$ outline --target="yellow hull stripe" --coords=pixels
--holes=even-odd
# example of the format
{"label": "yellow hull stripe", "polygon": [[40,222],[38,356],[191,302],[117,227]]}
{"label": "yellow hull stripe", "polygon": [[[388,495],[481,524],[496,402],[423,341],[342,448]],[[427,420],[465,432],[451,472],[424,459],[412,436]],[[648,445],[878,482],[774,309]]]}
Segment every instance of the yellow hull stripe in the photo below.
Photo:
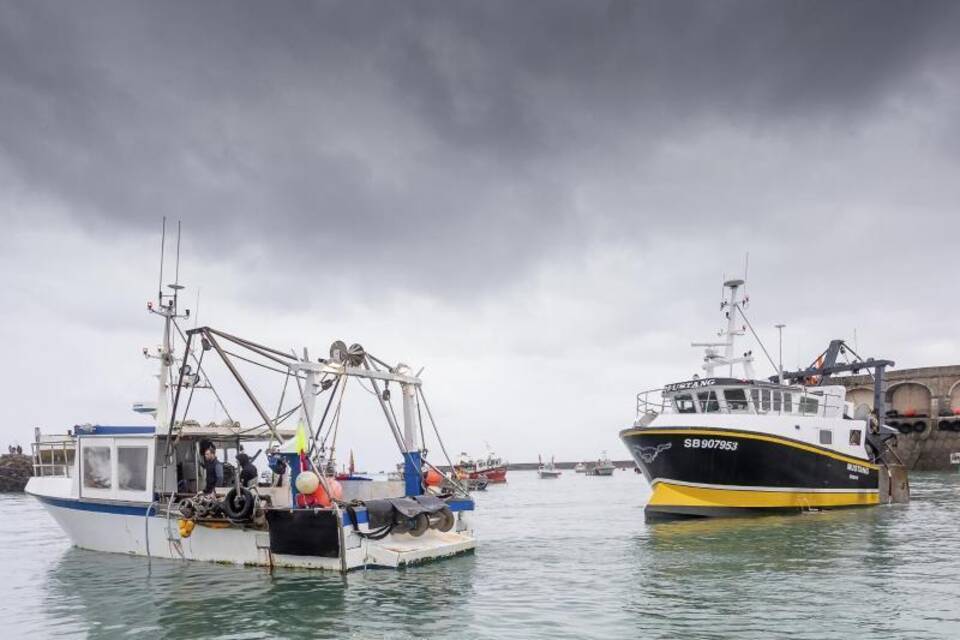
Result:
{"label": "yellow hull stripe", "polygon": [[838,460],[855,464],[874,470],[879,469],[878,466],[863,459],[848,456],[784,438],[765,434],[737,431],[728,431],[716,429],[677,428],[663,429],[651,428],[647,429],[636,429],[622,432],[620,436],[649,435],[688,435],[741,438],[765,441],[795,448],[830,457]]}
{"label": "yellow hull stripe", "polygon": [[782,508],[835,507],[879,504],[879,492],[860,493],[856,492],[822,492],[716,489],[673,484],[661,481],[656,484],[648,506],[677,506],[700,507],[741,508]]}

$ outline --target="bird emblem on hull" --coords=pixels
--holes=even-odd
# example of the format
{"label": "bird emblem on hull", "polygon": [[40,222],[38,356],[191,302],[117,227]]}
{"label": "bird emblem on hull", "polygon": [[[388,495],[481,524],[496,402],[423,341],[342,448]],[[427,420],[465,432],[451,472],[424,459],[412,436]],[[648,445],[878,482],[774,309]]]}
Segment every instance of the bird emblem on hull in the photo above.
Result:
{"label": "bird emblem on hull", "polygon": [[663,443],[655,446],[649,446],[645,447],[636,445],[633,447],[642,462],[649,464],[653,462],[660,453],[671,448],[672,443]]}

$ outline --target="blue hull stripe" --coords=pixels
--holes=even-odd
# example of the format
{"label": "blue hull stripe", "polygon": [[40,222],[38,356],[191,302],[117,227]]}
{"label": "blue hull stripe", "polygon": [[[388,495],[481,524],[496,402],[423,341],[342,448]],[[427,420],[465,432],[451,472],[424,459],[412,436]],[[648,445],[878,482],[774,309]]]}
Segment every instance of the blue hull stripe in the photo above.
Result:
{"label": "blue hull stripe", "polygon": [[[141,506],[128,504],[115,504],[60,498],[30,494],[43,504],[63,508],[92,512],[120,515],[145,516],[149,507],[151,515],[156,515],[156,508],[150,505],[145,504]],[[452,512],[464,511],[472,511],[474,507],[473,500],[455,500],[447,504]],[[360,509],[356,510],[357,524],[363,524],[368,522],[368,515],[366,509]],[[344,512],[344,526],[352,526],[352,522],[347,512]]]}
{"label": "blue hull stripe", "polygon": [[32,494],[39,501],[44,504],[62,508],[119,515],[145,516],[149,507],[151,516],[157,512],[154,506],[145,504],[141,506],[126,504],[111,504],[99,502],[92,502],[75,499],[68,499]]}

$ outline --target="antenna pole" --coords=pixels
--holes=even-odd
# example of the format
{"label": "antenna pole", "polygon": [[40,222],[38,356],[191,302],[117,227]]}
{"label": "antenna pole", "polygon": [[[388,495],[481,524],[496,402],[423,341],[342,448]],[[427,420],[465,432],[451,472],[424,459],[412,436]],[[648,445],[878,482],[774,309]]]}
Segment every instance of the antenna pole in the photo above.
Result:
{"label": "antenna pole", "polygon": [[160,266],[159,272],[158,295],[158,305],[162,307],[163,287],[163,271],[165,247],[165,227],[166,217],[164,216],[162,220],[161,247]]}
{"label": "antenna pole", "polygon": [[177,240],[176,257],[175,280],[175,284],[179,284],[179,272],[180,256],[181,234],[181,222],[182,221],[178,220],[177,231]]}
{"label": "antenna pole", "polygon": [[779,347],[779,363],[778,370],[779,384],[783,385],[784,379],[783,374],[782,351],[782,333],[783,329],[786,325],[781,323],[774,326],[778,329]]}

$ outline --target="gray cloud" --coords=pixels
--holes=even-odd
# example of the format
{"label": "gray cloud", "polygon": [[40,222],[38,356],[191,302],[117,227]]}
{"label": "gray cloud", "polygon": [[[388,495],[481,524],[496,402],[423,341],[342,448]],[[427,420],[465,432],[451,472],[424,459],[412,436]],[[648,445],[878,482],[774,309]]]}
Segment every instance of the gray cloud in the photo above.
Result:
{"label": "gray cloud", "polygon": [[[956,61],[957,11],[952,3],[669,2],[553,3],[145,3],[45,4],[6,3],[0,16],[0,147],[10,170],[3,182],[60,197],[87,227],[126,233],[155,229],[158,216],[184,217],[213,255],[236,261],[251,244],[274,253],[295,247],[335,258],[364,257],[371,279],[405,269],[426,288],[446,295],[464,288],[483,289],[594,236],[594,219],[612,216],[611,225],[630,222],[614,212],[578,210],[576,189],[608,181],[612,190],[643,179],[673,141],[701,128],[724,126],[761,138],[812,126],[855,128],[912,74]],[[640,212],[644,225],[670,224],[669,216]],[[649,201],[641,195],[621,206],[640,208]],[[681,213],[702,217],[692,205]]]}
{"label": "gray cloud", "polygon": [[[0,406],[0,422],[10,429],[83,419],[120,420],[150,386],[130,371],[140,346],[157,339],[141,308],[156,282],[156,236],[161,215],[185,220],[185,280],[203,289],[203,320],[286,348],[302,338],[316,351],[336,337],[363,342],[376,353],[427,364],[436,404],[453,425],[452,437],[475,451],[480,433],[513,457],[530,459],[546,428],[578,436],[557,439],[557,456],[616,446],[615,428],[630,420],[632,392],[690,374],[699,359],[686,345],[713,330],[721,274],[740,273],[746,250],[751,256],[752,319],[769,342],[774,321],[787,321],[787,363],[802,364],[830,338],[858,331],[865,352],[913,365],[960,357],[955,336],[952,256],[960,233],[958,155],[960,6],[952,2],[352,2],[56,3],[7,1],[0,7],[0,265],[11,277],[0,328],[19,367],[0,381],[18,401]],[[83,370],[54,408],[31,393],[27,383],[50,375],[46,364],[61,357]]]}

